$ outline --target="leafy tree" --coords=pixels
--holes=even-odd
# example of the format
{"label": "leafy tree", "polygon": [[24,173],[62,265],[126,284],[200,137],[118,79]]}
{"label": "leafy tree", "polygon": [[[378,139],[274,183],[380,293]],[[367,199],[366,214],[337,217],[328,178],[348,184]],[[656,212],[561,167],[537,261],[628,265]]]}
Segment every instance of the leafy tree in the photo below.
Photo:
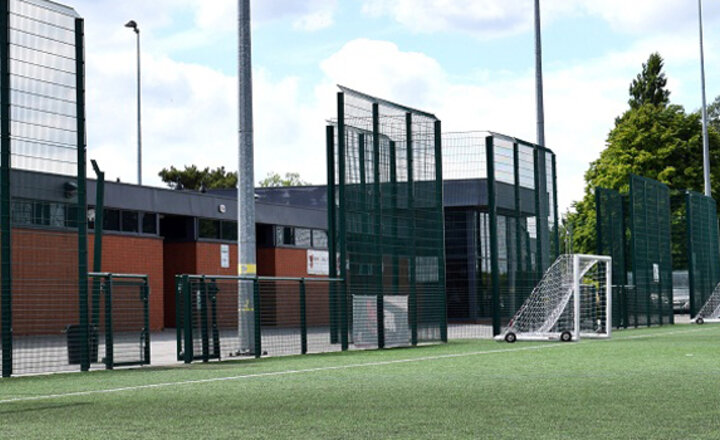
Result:
{"label": "leafy tree", "polygon": [[[636,174],[661,181],[677,191],[688,189],[703,192],[702,122],[699,112],[687,114],[681,106],[668,104],[661,99],[659,103],[646,101],[633,107],[634,96],[629,110],[615,120],[615,126],[608,135],[606,148],[585,174],[586,185],[584,198],[574,204],[565,224],[572,224],[574,252],[596,253],[596,227],[594,190],[597,186],[627,192],[629,188],[629,174]],[[715,194],[720,194],[720,132],[712,130],[710,134],[712,189]],[[668,96],[670,92],[654,93],[650,96]],[[664,77],[663,72],[656,72],[655,77]],[[644,64],[643,73],[649,69]]]}
{"label": "leafy tree", "polygon": [[177,189],[188,189],[192,190],[211,189],[236,188],[238,180],[236,172],[226,171],[223,166],[216,169],[211,169],[207,167],[201,170],[195,165],[185,166],[184,170],[179,170],[172,166],[168,169],[165,168],[159,172],[159,176],[170,188]]}
{"label": "leafy tree", "polygon": [[286,173],[283,178],[280,174],[274,172],[270,172],[264,179],[259,182],[259,187],[277,187],[298,186],[302,186],[310,184],[302,180],[299,173]]}
{"label": "leafy tree", "polygon": [[669,104],[669,99],[670,91],[666,90],[667,80],[663,71],[664,62],[661,56],[657,53],[652,53],[643,67],[642,71],[632,82],[629,89],[630,97],[629,104],[632,110],[646,104],[652,104],[660,106],[665,106]]}
{"label": "leafy tree", "polygon": [[720,133],[720,96],[718,96],[707,108],[708,123],[709,127],[713,127],[716,131]]}

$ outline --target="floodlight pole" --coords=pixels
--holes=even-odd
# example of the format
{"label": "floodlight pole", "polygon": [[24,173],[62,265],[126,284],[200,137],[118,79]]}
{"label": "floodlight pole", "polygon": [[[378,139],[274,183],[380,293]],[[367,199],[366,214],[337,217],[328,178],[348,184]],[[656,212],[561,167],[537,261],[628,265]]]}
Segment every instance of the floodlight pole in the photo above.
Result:
{"label": "floodlight pole", "polygon": [[131,29],[132,29],[136,35],[136,44],[137,48],[136,52],[137,60],[137,165],[138,185],[142,185],[142,139],[141,116],[141,59],[140,36],[140,30],[137,23],[133,19],[124,26]]}
{"label": "floodlight pole", "polygon": [[541,146],[545,147],[544,110],[543,85],[542,60],[541,24],[540,13],[540,5],[539,0],[534,0],[535,18],[535,50],[536,72],[536,94],[537,116],[537,143]]}
{"label": "floodlight pole", "polygon": [[704,58],[703,35],[702,1],[703,0],[698,0],[699,26],[701,73],[702,105],[702,120],[703,142],[704,174],[704,191],[706,196],[711,197],[710,166],[709,141],[708,137],[707,120],[706,92],[705,87],[705,75]]}
{"label": "floodlight pole", "polygon": [[[257,276],[256,259],[255,226],[253,114],[252,79],[251,35],[250,0],[238,0],[238,19],[239,41],[238,55],[239,63],[239,152],[238,185],[238,274],[242,276]],[[240,344],[238,353],[248,355],[260,355],[255,350],[255,333],[258,326],[255,320],[259,315],[254,308],[260,304],[255,304],[254,291],[248,282],[240,282],[239,288],[238,317],[238,326]]]}

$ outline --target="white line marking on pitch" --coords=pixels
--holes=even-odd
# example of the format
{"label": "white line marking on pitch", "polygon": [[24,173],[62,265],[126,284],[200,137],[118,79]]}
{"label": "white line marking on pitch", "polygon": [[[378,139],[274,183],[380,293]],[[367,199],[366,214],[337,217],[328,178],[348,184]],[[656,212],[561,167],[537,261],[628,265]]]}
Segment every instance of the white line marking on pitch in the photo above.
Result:
{"label": "white line marking on pitch", "polygon": [[[460,353],[383,361],[322,367],[294,370],[288,370],[215,378],[160,383],[99,390],[95,390],[22,397],[0,400],[1,404],[57,399],[69,397],[79,397],[100,394],[105,394],[171,387],[175,386],[200,384],[258,378],[301,374],[318,372],[370,367],[419,362],[493,354],[539,350],[543,349],[576,346],[576,344],[557,343],[527,347]],[[701,331],[706,329],[689,330],[630,336],[618,340],[647,338]],[[587,342],[606,342],[611,340],[595,340]]]}

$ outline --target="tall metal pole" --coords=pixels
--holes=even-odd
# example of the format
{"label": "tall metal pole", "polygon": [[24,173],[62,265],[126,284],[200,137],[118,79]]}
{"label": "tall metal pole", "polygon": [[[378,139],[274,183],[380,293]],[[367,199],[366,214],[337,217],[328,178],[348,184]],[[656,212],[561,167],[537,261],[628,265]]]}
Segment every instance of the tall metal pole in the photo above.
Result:
{"label": "tall metal pole", "polygon": [[699,24],[700,48],[701,72],[702,106],[702,119],[703,141],[704,175],[704,191],[706,196],[711,197],[710,168],[710,163],[709,144],[707,124],[707,112],[706,101],[705,78],[704,56],[703,37],[702,1],[702,0],[698,0]]}
{"label": "tall metal pole", "polygon": [[136,31],[137,51],[137,137],[138,149],[137,153],[138,159],[137,158],[138,174],[138,185],[142,185],[142,136],[141,113],[141,59],[140,36],[140,31],[138,27]]}
{"label": "tall metal pole", "polygon": [[136,21],[132,20],[125,24],[125,27],[132,29],[136,35],[136,42],[137,48],[136,52],[137,60],[137,163],[138,185],[142,185],[142,139],[141,116],[141,60],[140,37],[140,30]]}
{"label": "tall metal pole", "polygon": [[541,30],[540,7],[539,0],[534,0],[535,16],[535,51],[536,55],[535,59],[536,63],[536,94],[537,116],[537,143],[541,146],[545,147],[544,113],[543,82],[542,65],[542,53]]}
{"label": "tall metal pole", "polygon": [[[238,271],[241,276],[257,276],[256,259],[254,183],[254,164],[252,75],[250,0],[238,0],[239,22],[239,137],[238,198]],[[239,288],[239,314],[240,354],[254,354],[255,331],[256,327],[254,322],[255,314],[253,291],[247,282],[241,282]]]}

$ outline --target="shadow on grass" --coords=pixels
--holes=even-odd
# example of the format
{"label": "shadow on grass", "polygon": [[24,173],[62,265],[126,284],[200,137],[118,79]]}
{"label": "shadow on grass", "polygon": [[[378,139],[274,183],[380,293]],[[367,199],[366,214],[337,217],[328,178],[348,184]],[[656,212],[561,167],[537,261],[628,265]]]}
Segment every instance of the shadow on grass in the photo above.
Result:
{"label": "shadow on grass", "polygon": [[0,415],[8,415],[28,413],[32,413],[44,411],[60,410],[64,410],[76,407],[82,407],[87,406],[92,404],[86,402],[82,402],[80,403],[65,403],[67,404],[60,403],[52,404],[44,403],[41,405],[29,405],[28,407],[19,409],[12,409],[4,410],[0,409]]}

